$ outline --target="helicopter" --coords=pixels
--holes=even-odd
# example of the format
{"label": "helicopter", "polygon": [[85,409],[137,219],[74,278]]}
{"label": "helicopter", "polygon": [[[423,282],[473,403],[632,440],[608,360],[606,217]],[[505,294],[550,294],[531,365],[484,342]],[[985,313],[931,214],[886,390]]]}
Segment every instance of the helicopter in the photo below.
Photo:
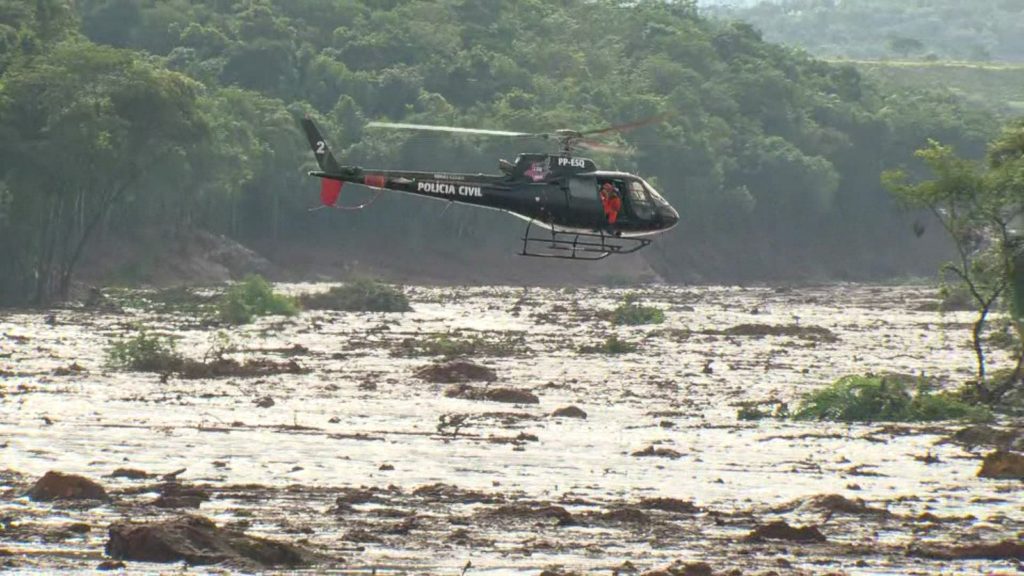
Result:
{"label": "helicopter", "polygon": [[558,142],[560,149],[558,154],[522,153],[513,161],[499,160],[500,174],[479,174],[390,170],[371,170],[339,164],[313,121],[307,116],[301,123],[320,169],[308,173],[321,179],[321,202],[323,206],[356,210],[366,208],[377,196],[359,206],[337,206],[343,183],[357,183],[380,191],[393,190],[458,203],[501,210],[527,221],[520,254],[526,256],[575,260],[599,260],[609,256],[634,253],[652,243],[650,236],[668,231],[679,222],[679,214],[652,186],[639,176],[624,172],[599,170],[593,160],[574,155],[577,148],[614,153],[622,150],[596,141],[595,136],[626,130],[651,122],[650,120],[586,131],[562,129],[546,133],[532,133],[407,123],[369,122],[366,128],[441,132],[515,138],[531,138]]}

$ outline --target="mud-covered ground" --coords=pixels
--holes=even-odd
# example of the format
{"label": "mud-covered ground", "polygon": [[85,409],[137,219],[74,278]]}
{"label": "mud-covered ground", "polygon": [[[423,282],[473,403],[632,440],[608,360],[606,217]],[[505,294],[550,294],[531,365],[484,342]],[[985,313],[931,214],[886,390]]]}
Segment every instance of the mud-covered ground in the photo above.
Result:
{"label": "mud-covered ground", "polygon": [[[937,376],[955,385],[971,377],[973,357],[967,343],[969,314],[935,312],[933,291],[903,287],[832,286],[794,289],[700,287],[642,289],[642,301],[665,310],[664,324],[615,327],[600,314],[617,306],[626,291],[613,289],[409,288],[413,312],[396,314],[307,311],[294,318],[264,318],[244,328],[219,328],[172,307],[153,307],[140,295],[120,298],[121,308],[0,313],[0,568],[20,572],[91,572],[103,561],[108,525],[121,519],[144,521],[196,514],[233,529],[309,547],[325,559],[307,571],[497,574],[582,573],[641,573],[674,561],[708,563],[715,574],[909,574],[1018,572],[1019,560],[948,558],[1024,536],[1022,482],[977,478],[983,450],[948,441],[963,425],[850,425],[736,418],[744,402],[775,400],[792,403],[801,394],[849,373],[889,371]],[[105,365],[109,343],[142,329],[176,336],[180,350],[195,359],[227,346],[237,360],[266,359],[295,368],[283,374],[192,379],[112,370]],[[99,480],[112,500],[96,505],[34,503],[21,495],[49,469]],[[440,360],[433,353],[458,345],[476,347],[473,360],[494,369],[498,380],[457,385],[425,381],[416,372]],[[613,335],[639,346],[633,354],[580,353]],[[127,562],[131,574],[177,570],[165,564]],[[323,290],[324,285],[285,286],[293,293]],[[179,471],[173,494],[161,475]],[[572,405],[585,412],[555,417],[553,412]],[[110,476],[122,467],[142,474]]]}

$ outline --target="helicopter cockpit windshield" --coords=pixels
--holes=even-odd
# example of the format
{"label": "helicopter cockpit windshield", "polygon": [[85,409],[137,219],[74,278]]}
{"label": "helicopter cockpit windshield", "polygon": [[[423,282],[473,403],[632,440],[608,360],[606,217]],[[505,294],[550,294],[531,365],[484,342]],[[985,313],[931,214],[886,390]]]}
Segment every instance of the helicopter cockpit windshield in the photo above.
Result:
{"label": "helicopter cockpit windshield", "polygon": [[641,178],[637,177],[629,181],[629,203],[636,218],[646,221],[658,223],[664,229],[670,228],[678,222],[679,218],[678,212],[649,184]]}

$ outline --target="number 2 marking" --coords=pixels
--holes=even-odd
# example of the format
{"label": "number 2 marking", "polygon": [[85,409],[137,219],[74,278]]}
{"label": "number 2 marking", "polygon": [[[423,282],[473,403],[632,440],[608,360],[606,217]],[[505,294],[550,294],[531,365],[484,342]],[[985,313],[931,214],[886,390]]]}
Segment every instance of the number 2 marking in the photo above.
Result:
{"label": "number 2 marking", "polygon": [[316,143],[316,152],[314,152],[318,155],[322,155],[325,154],[326,149],[326,145],[324,141],[321,140]]}

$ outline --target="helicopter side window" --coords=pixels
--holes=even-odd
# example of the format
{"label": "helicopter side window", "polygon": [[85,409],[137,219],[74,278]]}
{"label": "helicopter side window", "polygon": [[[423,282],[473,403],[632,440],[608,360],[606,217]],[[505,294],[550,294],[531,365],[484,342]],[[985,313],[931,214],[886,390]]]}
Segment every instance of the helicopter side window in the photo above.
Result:
{"label": "helicopter side window", "polygon": [[597,199],[596,184],[594,178],[577,178],[569,179],[569,193],[572,199],[576,201],[593,201]]}
{"label": "helicopter side window", "polygon": [[636,218],[648,220],[652,218],[654,213],[652,205],[642,184],[638,181],[633,180],[629,184],[629,200]]}

